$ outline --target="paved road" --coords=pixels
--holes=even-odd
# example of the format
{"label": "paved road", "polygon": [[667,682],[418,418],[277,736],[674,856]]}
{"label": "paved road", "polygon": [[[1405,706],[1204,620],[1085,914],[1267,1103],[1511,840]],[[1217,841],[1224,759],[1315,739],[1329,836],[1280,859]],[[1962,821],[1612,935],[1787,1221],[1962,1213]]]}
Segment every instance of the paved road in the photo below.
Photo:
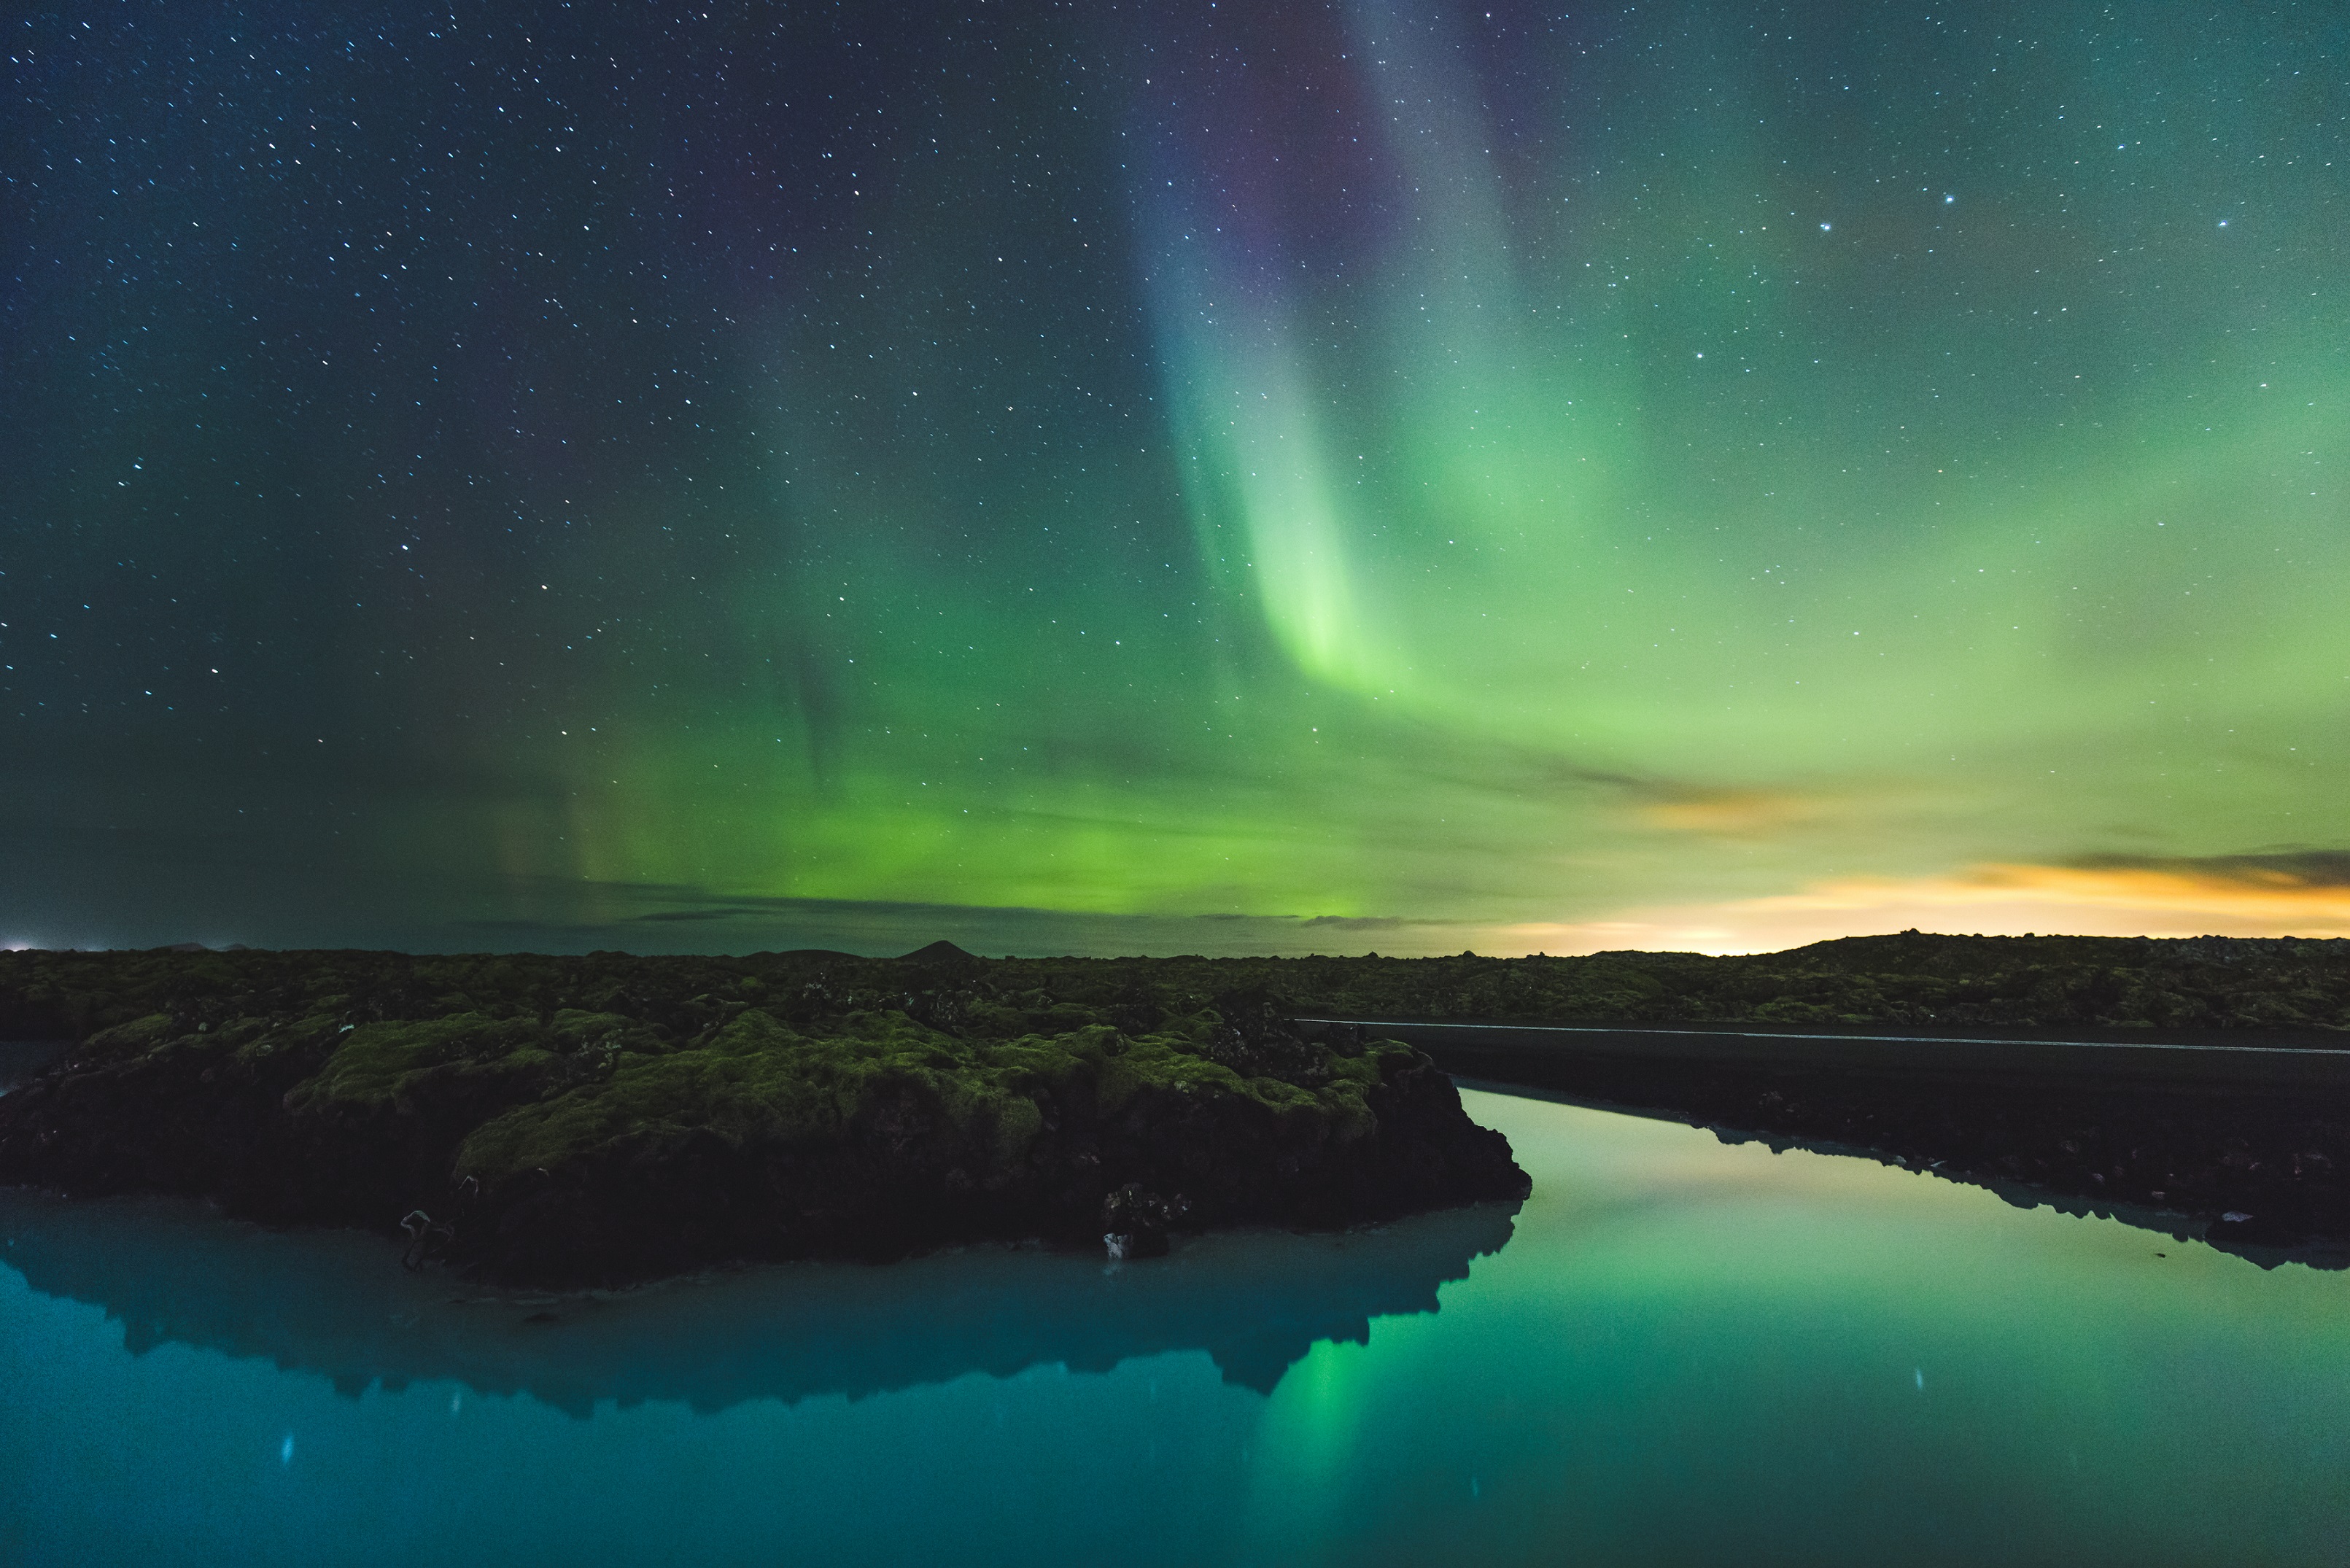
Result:
{"label": "paved road", "polygon": [[2217,1046],[2153,1042],[2023,1041],[1957,1036],[1823,1033],[1569,1025],[1429,1023],[1359,1018],[1300,1018],[1301,1024],[1356,1024],[1420,1047],[1449,1069],[1507,1079],[1513,1067],[1583,1058],[1776,1068],[1830,1068],[1864,1074],[1981,1079],[2085,1080],[2166,1086],[2256,1089],[2350,1089],[2350,1049],[2255,1044]]}

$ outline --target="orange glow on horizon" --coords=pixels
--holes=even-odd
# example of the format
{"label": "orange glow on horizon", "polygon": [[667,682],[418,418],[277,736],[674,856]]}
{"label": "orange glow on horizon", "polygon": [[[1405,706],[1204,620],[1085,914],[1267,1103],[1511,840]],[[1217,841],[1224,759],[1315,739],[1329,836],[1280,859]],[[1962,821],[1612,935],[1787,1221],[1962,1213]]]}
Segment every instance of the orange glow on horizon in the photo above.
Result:
{"label": "orange glow on horizon", "polygon": [[1909,879],[1846,878],[1814,883],[1800,892],[1718,903],[1633,909],[1606,920],[1520,924],[1492,929],[1493,950],[1568,953],[1633,948],[1726,953],[1779,950],[1825,940],[1915,928],[1990,935],[2056,934],[2176,937],[2199,935],[2350,937],[2350,887],[2258,867],[2223,873],[2152,867],[2080,867],[1994,862],[1952,875]]}

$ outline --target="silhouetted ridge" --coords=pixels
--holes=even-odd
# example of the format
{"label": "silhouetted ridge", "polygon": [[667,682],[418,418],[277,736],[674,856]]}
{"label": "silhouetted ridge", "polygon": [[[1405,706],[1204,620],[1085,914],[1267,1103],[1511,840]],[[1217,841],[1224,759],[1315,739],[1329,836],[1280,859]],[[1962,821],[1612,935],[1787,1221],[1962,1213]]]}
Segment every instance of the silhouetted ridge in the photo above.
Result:
{"label": "silhouetted ridge", "polygon": [[1791,971],[1979,975],[2065,967],[2131,968],[2195,964],[2237,965],[2339,957],[2350,951],[2350,942],[2341,939],[2199,937],[2184,938],[2065,936],[2062,935],[1975,936],[1928,933],[1913,929],[1891,934],[1834,939],[1772,954],[1754,955],[1747,961]]}

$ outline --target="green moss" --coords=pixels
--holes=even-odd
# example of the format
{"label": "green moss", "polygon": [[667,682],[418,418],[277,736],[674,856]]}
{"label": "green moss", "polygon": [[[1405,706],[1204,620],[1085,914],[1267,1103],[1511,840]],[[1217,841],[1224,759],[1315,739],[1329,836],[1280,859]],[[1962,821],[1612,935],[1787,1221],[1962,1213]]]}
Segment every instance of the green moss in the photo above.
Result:
{"label": "green moss", "polygon": [[565,1009],[556,1012],[547,1024],[550,1034],[564,1048],[652,1053],[671,1049],[671,1042],[665,1033],[635,1018],[609,1012]]}
{"label": "green moss", "polygon": [[1099,1094],[1104,1110],[1115,1112],[1146,1091],[1240,1096],[1279,1116],[1328,1117],[1333,1137],[1344,1142],[1374,1130],[1377,1118],[1367,1106],[1367,1096],[1392,1066],[1414,1059],[1411,1048],[1391,1042],[1377,1043],[1357,1057],[1330,1056],[1324,1065],[1326,1080],[1310,1086],[1271,1075],[1243,1076],[1227,1065],[1194,1054],[1185,1035],[1159,1033],[1139,1039],[1102,1073]]}
{"label": "green moss", "polygon": [[339,1026],[331,1015],[320,1013],[286,1023],[265,1020],[251,1021],[265,1025],[259,1032],[243,1033],[234,1048],[238,1060],[248,1064],[262,1062],[283,1053],[313,1048],[333,1038]]}
{"label": "green moss", "polygon": [[1137,1041],[1103,1072],[1100,1102],[1106,1111],[1116,1113],[1146,1089],[1188,1094],[1203,1090],[1239,1094],[1251,1094],[1250,1083],[1229,1068],[1191,1054],[1188,1041],[1164,1035],[1148,1035]]}
{"label": "green moss", "polygon": [[79,1054],[92,1061],[121,1060],[145,1054],[174,1038],[180,1033],[172,1016],[166,1012],[153,1012],[96,1033],[84,1042]]}
{"label": "green moss", "polygon": [[743,1013],[699,1049],[623,1054],[608,1077],[506,1110],[474,1131],[458,1153],[457,1169],[489,1182],[535,1168],[553,1169],[628,1142],[660,1142],[699,1132],[740,1143],[818,1144],[837,1138],[848,1124],[890,1099],[907,1100],[935,1114],[956,1131],[982,1179],[1002,1176],[1026,1159],[1046,1127],[1045,1096],[1088,1098],[1110,1116],[1148,1092],[1232,1096],[1253,1100],[1276,1115],[1324,1116],[1339,1140],[1360,1136],[1375,1125],[1365,1100],[1393,1050],[1376,1048],[1357,1058],[1334,1058],[1329,1082],[1312,1089],[1269,1076],[1246,1077],[1187,1052],[1182,1037],[1152,1036],[1128,1042],[1106,1026],[993,1043],[960,1042],[898,1013],[853,1013],[837,1032],[817,1039],[798,1033],[763,1011]]}
{"label": "green moss", "polygon": [[900,1011],[861,1011],[848,1013],[838,1031],[847,1037],[885,1046],[926,1046],[935,1044],[952,1046],[952,1039],[925,1026]]}
{"label": "green moss", "polygon": [[345,1035],[319,1073],[290,1092],[286,1104],[293,1111],[404,1104],[411,1100],[418,1085],[439,1071],[451,1068],[475,1074],[520,1075],[541,1069],[553,1060],[551,1033],[532,1020],[497,1020],[476,1012],[439,1019],[370,1023],[358,1026]]}
{"label": "green moss", "polygon": [[1207,1044],[1226,1024],[1223,1017],[1212,1008],[1200,1008],[1185,1017],[1170,1020],[1155,1032],[1161,1036],[1178,1038],[1195,1045]]}
{"label": "green moss", "polygon": [[537,1168],[552,1168],[625,1137],[670,1138],[698,1128],[735,1142],[752,1137],[794,1142],[830,1134],[855,1109],[859,1069],[879,1047],[872,1041],[805,1041],[763,1011],[744,1012],[701,1049],[650,1054],[633,1052],[622,1057],[608,1078],[503,1114],[473,1131],[458,1152],[457,1170],[490,1180]]}

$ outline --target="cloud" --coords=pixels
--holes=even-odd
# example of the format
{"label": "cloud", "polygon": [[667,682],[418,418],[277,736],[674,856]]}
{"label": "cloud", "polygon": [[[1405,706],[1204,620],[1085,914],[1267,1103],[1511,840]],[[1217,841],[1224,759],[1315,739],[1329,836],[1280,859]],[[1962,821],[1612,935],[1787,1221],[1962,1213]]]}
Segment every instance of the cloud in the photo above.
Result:
{"label": "cloud", "polygon": [[[1898,897],[1926,899],[1955,909],[2019,902],[2135,914],[2151,924],[2202,924],[2199,930],[2244,935],[2350,935],[2350,857],[2286,855],[2159,859],[2115,857],[2066,865],[1995,864],[1975,867],[1958,877],[1889,886]],[[1831,899],[1881,897],[1876,884],[1853,883],[1822,888],[1813,897]]]}
{"label": "cloud", "polygon": [[2268,888],[2350,888],[2350,850],[2298,849],[2262,853],[2192,857],[2162,857],[2108,855],[2081,857],[2070,863],[2074,867],[2088,871],[2131,870],[2165,873],[2191,879]]}
{"label": "cloud", "polygon": [[1853,804],[1848,797],[1778,789],[1708,784],[1687,780],[1587,768],[1567,768],[1561,776],[1618,793],[1630,801],[1634,817],[1646,826],[1672,832],[1727,837],[1752,837],[1766,836],[1825,817]]}
{"label": "cloud", "polygon": [[1638,818],[1650,826],[1673,831],[1727,836],[1749,836],[1766,834],[1814,820],[1827,814],[1835,803],[1827,798],[1762,790],[1685,788],[1656,794],[1638,809]]}
{"label": "cloud", "polygon": [[1588,763],[1565,753],[1416,724],[1400,727],[1412,743],[1401,747],[1402,765],[1419,778],[1514,798],[1598,794],[1644,826],[1674,832],[1731,837],[1762,836],[1851,810],[1888,794],[1883,784],[1856,785],[1828,793],[1720,784]]}

